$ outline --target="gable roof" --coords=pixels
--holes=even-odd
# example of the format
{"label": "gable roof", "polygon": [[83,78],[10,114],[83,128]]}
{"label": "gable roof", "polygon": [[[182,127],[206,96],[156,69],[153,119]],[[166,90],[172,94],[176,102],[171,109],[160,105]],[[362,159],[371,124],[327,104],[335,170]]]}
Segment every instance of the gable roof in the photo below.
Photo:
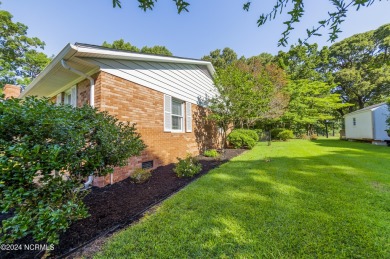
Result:
{"label": "gable roof", "polygon": [[382,102],[382,103],[372,105],[355,111],[344,115],[344,117],[347,116],[363,112],[371,110],[369,111],[371,111],[375,110],[380,107],[384,105],[388,105],[387,104],[386,102]]}
{"label": "gable roof", "polygon": [[111,60],[131,62],[149,62],[163,64],[176,64],[184,69],[198,69],[208,77],[208,85],[212,84],[212,75],[216,72],[210,62],[201,60],[177,57],[149,54],[137,53],[129,51],[112,49],[88,44],[78,43],[74,44],[67,44],[64,48],[52,61],[26,88],[19,97],[23,98],[28,95],[47,96],[51,97],[63,91],[73,85],[84,79],[83,77],[63,68],[61,64],[61,60],[65,60],[70,66],[88,75],[92,75],[102,69],[100,60]]}

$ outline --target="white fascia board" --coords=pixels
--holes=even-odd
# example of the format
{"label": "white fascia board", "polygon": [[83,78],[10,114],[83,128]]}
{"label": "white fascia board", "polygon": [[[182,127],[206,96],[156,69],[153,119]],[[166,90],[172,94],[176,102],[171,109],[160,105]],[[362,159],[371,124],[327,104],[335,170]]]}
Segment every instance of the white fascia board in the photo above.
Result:
{"label": "white fascia board", "polygon": [[19,98],[23,98],[26,94],[27,95],[30,90],[43,78],[63,59],[66,57],[69,58],[73,56],[77,51],[76,50],[72,44],[68,43],[61,51],[49,64],[26,88],[19,96]]}
{"label": "white fascia board", "polygon": [[212,62],[207,61],[191,59],[173,57],[152,55],[152,54],[133,53],[116,50],[111,50],[91,48],[91,47],[88,48],[72,45],[72,48],[76,49],[78,53],[78,56],[92,57],[96,57],[97,54],[101,57],[112,59],[123,59],[132,60],[147,61],[162,62],[179,63],[199,65],[203,65],[207,67],[211,75],[214,76],[215,70],[211,63]]}
{"label": "white fascia board", "polygon": [[364,109],[366,110],[358,110],[351,113],[346,114],[345,113],[344,118],[358,114],[367,112],[371,112],[373,110],[369,109]]}
{"label": "white fascia board", "polygon": [[344,115],[344,117],[345,117],[356,114],[362,113],[368,111],[374,111],[379,108],[380,108],[385,105],[388,105],[385,103],[379,103],[381,104],[374,105],[358,110],[355,111]]}

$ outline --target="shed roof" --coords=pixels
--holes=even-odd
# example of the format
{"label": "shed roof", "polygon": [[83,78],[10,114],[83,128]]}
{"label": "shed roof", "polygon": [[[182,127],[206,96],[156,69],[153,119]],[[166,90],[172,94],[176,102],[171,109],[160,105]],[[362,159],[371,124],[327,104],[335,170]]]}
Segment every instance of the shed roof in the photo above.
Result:
{"label": "shed roof", "polygon": [[386,102],[382,102],[382,103],[375,104],[355,111],[344,115],[344,117],[347,116],[363,112],[368,111],[372,111],[384,105],[388,105],[387,104]]}
{"label": "shed roof", "polygon": [[142,61],[159,62],[196,65],[204,67],[212,76],[215,71],[211,63],[207,61],[180,57],[139,53],[123,50],[118,50],[89,44],[79,43],[72,44],[68,43],[64,48],[51,62],[26,88],[19,97],[23,98],[23,97],[28,95],[47,96],[49,92],[53,95],[58,93],[81,80],[82,76],[73,73],[62,67],[61,60],[64,59],[72,67],[88,75],[92,75],[99,71],[100,67],[95,63],[89,61],[88,58],[100,58],[120,60]]}

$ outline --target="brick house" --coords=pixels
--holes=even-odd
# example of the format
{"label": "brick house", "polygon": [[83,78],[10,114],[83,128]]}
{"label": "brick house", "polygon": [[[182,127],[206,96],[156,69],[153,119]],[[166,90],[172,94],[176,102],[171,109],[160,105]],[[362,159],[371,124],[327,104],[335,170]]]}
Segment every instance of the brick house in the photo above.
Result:
{"label": "brick house", "polygon": [[[136,123],[136,127],[147,147],[141,156],[129,158],[128,165],[115,169],[114,173],[105,177],[95,178],[93,184],[97,186],[104,186],[127,178],[136,167],[153,168],[175,162],[177,157],[185,157],[188,152],[195,156],[205,149],[215,147],[217,139],[217,129],[205,119],[207,111],[202,105],[202,101],[215,94],[215,90],[212,77],[214,69],[210,62],[192,59],[135,53],[126,51],[109,49],[97,46],[76,43],[67,45],[39,75],[18,97],[22,98],[33,95],[49,97],[54,102],[68,104],[79,107],[85,104],[92,105],[102,111],[107,111],[121,120]],[[16,91],[14,86],[6,86],[13,91]]]}

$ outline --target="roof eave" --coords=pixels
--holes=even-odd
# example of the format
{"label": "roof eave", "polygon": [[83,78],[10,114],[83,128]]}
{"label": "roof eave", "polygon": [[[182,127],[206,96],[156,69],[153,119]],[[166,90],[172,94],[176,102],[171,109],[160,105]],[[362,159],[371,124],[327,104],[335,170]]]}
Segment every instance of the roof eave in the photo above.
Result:
{"label": "roof eave", "polygon": [[99,55],[104,58],[118,59],[122,59],[139,60],[146,61],[163,62],[182,63],[206,66],[211,76],[214,76],[215,70],[211,63],[211,62],[200,60],[182,58],[165,56],[153,55],[147,55],[140,53],[134,53],[115,50],[106,49],[88,48],[68,43],[61,51],[49,64],[26,88],[19,96],[19,98],[22,98],[29,94],[30,91],[43,79],[47,76],[62,59],[69,60],[74,56],[79,57],[93,57]]}
{"label": "roof eave", "polygon": [[388,105],[386,104],[388,103],[384,102],[382,103],[381,103],[374,105],[361,109],[355,111],[344,115],[343,117],[345,118],[346,116],[362,113],[368,111],[370,111],[371,112],[384,105]]}
{"label": "roof eave", "polygon": [[153,55],[141,53],[137,53],[117,50],[111,49],[102,49],[87,47],[79,46],[75,45],[74,47],[77,51],[77,55],[81,57],[85,57],[97,55],[101,55],[106,58],[117,59],[125,59],[145,61],[160,62],[184,63],[187,64],[202,65],[206,66],[212,76],[214,75],[215,71],[214,67],[212,66],[211,62],[207,61],[177,57],[173,57],[157,55]]}
{"label": "roof eave", "polygon": [[68,59],[78,52],[74,45],[68,43],[61,51],[49,64],[26,88],[20,95],[19,98],[22,98],[28,94],[40,80],[46,76],[62,59]]}

